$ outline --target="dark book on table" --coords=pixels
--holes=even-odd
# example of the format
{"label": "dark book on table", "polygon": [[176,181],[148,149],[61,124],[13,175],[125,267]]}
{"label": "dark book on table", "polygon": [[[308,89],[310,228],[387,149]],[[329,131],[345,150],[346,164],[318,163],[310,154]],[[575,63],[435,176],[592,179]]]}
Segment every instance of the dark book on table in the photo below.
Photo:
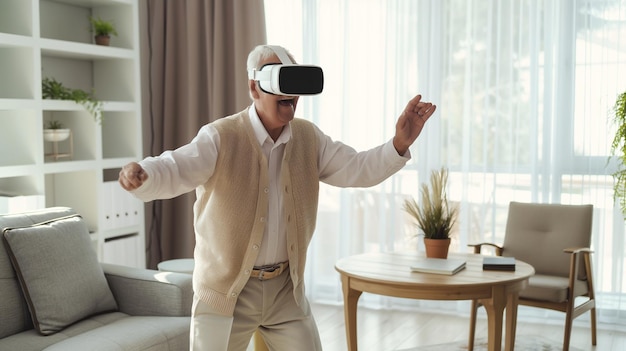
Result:
{"label": "dark book on table", "polygon": [[411,269],[413,272],[428,273],[450,275],[456,274],[460,271],[465,268],[466,261],[462,259],[454,259],[424,258],[411,265]]}
{"label": "dark book on table", "polygon": [[510,271],[515,271],[516,261],[514,257],[489,256],[483,257],[483,270],[489,270]]}

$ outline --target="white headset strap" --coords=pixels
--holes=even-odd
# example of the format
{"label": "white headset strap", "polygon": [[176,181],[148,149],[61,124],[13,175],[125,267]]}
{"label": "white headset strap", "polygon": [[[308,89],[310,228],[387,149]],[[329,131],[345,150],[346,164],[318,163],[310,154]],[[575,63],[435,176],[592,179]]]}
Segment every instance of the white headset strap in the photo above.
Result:
{"label": "white headset strap", "polygon": [[293,63],[289,57],[285,49],[279,46],[269,45],[268,44],[269,49],[270,47],[278,57],[282,63],[283,64],[293,64]]}
{"label": "white headset strap", "polygon": [[[272,45],[268,45],[269,49],[270,47],[278,57],[282,64],[293,64],[287,53],[285,49],[279,46]],[[265,81],[270,80],[270,72],[265,71],[265,72],[260,71],[256,69],[248,69],[248,79]]]}

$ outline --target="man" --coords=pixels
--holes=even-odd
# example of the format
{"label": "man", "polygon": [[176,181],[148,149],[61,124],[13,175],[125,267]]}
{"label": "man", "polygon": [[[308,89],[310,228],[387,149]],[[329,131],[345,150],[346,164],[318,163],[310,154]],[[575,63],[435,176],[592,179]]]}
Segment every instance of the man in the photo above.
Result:
{"label": "man", "polygon": [[[319,181],[342,187],[362,187],[376,185],[402,168],[410,157],[408,150],[436,108],[432,103],[422,102],[420,94],[411,99],[397,121],[395,135],[392,140],[369,151],[357,152],[351,147],[332,140],[311,123],[294,117],[299,97],[270,94],[262,89],[259,82],[251,79],[248,84],[253,104],[245,110],[204,126],[190,143],[174,150],[127,165],[120,172],[119,181],[122,187],[145,201],[174,197],[195,189],[197,198],[194,207],[196,246],[194,251],[195,265],[193,277],[194,296],[190,342],[192,350],[245,350],[254,331],[259,329],[271,350],[322,350],[319,336],[304,290],[303,282],[307,249],[315,227]],[[254,49],[248,56],[248,69],[259,69],[268,64],[280,64],[281,60],[272,47],[262,45]]]}

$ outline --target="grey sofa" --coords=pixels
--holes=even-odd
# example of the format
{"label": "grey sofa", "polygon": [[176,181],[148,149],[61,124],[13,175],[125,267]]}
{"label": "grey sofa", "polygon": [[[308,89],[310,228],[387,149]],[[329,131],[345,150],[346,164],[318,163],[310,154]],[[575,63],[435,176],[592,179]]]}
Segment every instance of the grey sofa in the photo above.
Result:
{"label": "grey sofa", "polygon": [[190,314],[192,299],[191,275],[165,272],[98,263],[86,225],[72,208],[56,207],[33,212],[14,215],[0,215],[0,229],[2,236],[0,243],[0,351],[57,350],[188,350]]}

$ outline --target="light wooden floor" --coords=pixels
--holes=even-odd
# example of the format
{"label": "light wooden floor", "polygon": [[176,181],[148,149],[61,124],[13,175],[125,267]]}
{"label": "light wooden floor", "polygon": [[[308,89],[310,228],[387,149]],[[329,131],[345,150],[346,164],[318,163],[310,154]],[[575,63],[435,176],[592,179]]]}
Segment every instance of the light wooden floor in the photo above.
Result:
{"label": "light wooden floor", "polygon": [[[468,333],[469,317],[454,315],[446,313],[388,310],[377,310],[360,307],[357,313],[358,323],[358,344],[360,350],[388,351],[449,342],[467,340]],[[313,304],[312,307],[321,338],[324,351],[345,351],[347,347],[344,324],[343,306],[320,304]],[[626,351],[626,328],[607,325],[598,325],[597,345],[594,349],[591,345],[591,339],[588,322],[581,323],[577,321],[572,332],[571,346],[581,350],[606,351]],[[517,336],[540,335],[547,339],[562,342],[563,324],[539,321],[518,321]],[[483,311],[483,316],[479,313],[476,337],[487,337],[486,320]],[[254,350],[251,346],[248,350]]]}
{"label": "light wooden floor", "polygon": [[[412,348],[420,346],[439,344],[454,341],[466,341],[468,336],[469,322],[469,316],[461,316],[444,313],[411,311],[383,310],[376,310],[359,307],[357,314],[358,324],[357,336],[359,348],[363,350],[378,350],[383,351]],[[324,351],[345,351],[347,348],[344,325],[343,306],[337,306],[314,304],[313,309],[323,346]],[[591,334],[587,323],[576,323],[572,332],[571,346],[583,350],[608,351],[626,351],[626,328],[616,328],[615,326],[599,325],[597,332],[597,345],[594,349],[591,345]],[[518,336],[540,335],[547,339],[562,342],[563,330],[563,324],[549,323],[540,321],[526,322],[518,321],[517,332]],[[483,311],[478,317],[476,337],[487,337],[487,322]]]}

